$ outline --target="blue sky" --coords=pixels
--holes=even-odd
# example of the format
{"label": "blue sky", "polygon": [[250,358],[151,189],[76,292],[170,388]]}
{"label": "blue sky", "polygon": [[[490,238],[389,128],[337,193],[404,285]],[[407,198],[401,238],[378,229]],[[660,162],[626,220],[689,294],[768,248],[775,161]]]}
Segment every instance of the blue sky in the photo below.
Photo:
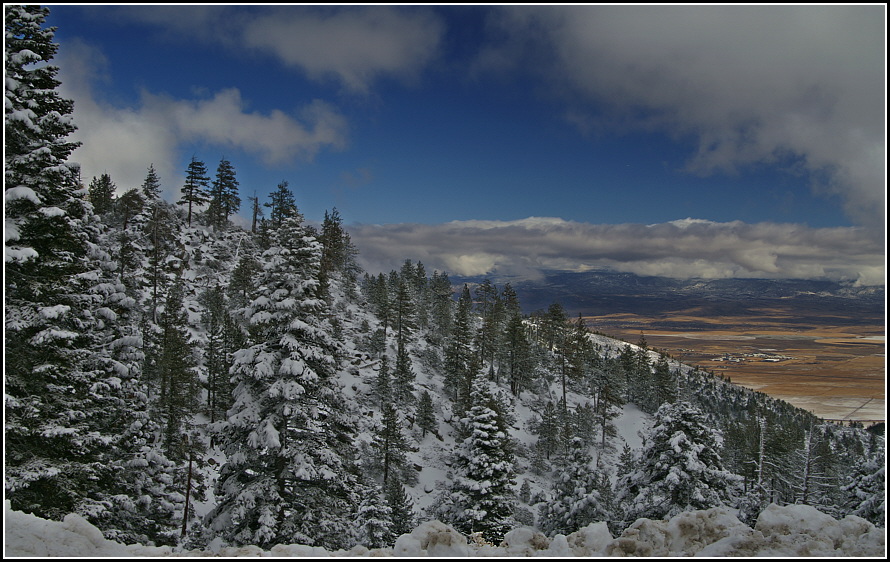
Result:
{"label": "blue sky", "polygon": [[325,210],[337,207],[350,229],[367,268],[387,270],[408,257],[451,273],[533,275],[543,269],[587,270],[600,267],[678,277],[815,277],[883,284],[886,167],[885,8],[881,6],[826,7],[626,6],[545,7],[419,6],[334,7],[224,6],[51,6],[49,23],[56,26],[63,94],[73,99],[81,147],[72,158],[82,164],[85,181],[107,171],[121,189],[138,186],[153,162],[172,201],[193,154],[213,172],[222,156],[234,163],[244,199],[256,193],[263,201],[281,180],[288,181],[307,220],[320,220]]}

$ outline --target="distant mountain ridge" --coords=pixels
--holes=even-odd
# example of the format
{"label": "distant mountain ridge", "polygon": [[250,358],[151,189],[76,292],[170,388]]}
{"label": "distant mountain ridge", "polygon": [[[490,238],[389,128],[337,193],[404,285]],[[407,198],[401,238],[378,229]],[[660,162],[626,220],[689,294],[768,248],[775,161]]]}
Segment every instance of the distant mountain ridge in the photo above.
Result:
{"label": "distant mountain ridge", "polygon": [[767,279],[693,279],[685,280],[608,271],[576,272],[547,271],[540,280],[520,279],[502,276],[472,277],[449,276],[454,285],[481,283],[486,277],[499,286],[510,282],[527,312],[543,309],[558,301],[571,315],[597,316],[620,313],[654,314],[697,308],[704,314],[722,315],[749,314],[755,309],[781,302],[815,315],[832,314],[840,310],[846,315],[860,315],[863,320],[874,321],[885,317],[885,288],[881,286],[856,286],[852,284],[825,280]]}

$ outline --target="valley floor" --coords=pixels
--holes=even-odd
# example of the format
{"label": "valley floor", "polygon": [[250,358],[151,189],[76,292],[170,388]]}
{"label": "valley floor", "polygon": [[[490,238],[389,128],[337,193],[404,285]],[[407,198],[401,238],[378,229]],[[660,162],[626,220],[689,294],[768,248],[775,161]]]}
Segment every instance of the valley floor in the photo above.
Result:
{"label": "valley floor", "polygon": [[787,311],[775,311],[769,315],[726,317],[708,319],[681,312],[670,316],[670,327],[665,318],[645,318],[638,315],[615,315],[585,318],[591,328],[633,343],[643,334],[651,348],[662,350],[686,364],[695,365],[731,379],[733,383],[768,394],[830,420],[872,422],[885,421],[886,347],[884,326],[874,325],[861,326],[802,323],[788,316]]}

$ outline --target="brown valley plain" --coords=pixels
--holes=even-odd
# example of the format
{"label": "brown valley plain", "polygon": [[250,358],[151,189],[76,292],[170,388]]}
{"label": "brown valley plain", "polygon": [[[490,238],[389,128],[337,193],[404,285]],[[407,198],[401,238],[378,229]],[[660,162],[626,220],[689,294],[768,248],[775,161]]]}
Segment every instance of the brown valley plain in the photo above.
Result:
{"label": "brown valley plain", "polygon": [[611,314],[585,318],[590,329],[637,344],[642,333],[650,347],[666,352],[674,358],[730,378],[732,382],[786,401],[826,419],[869,422],[885,420],[886,359],[885,354],[885,326],[878,323],[878,319],[847,316],[822,317],[816,322],[803,322],[795,311],[781,305],[749,310],[750,314],[714,317],[694,308],[648,316],[630,313]]}

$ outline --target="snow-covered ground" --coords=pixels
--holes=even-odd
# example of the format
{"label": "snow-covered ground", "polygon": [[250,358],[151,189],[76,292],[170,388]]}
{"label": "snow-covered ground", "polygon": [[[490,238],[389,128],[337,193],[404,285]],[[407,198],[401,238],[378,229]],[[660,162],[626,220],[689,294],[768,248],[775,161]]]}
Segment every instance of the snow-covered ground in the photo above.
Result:
{"label": "snow-covered ground", "polygon": [[161,557],[250,556],[305,557],[334,556],[347,557],[386,556],[418,557],[547,556],[551,557],[630,556],[664,557],[669,556],[758,556],[762,557],[827,556],[886,557],[885,531],[858,517],[849,516],[839,521],[808,506],[770,506],[763,511],[753,529],[741,523],[730,509],[720,508],[683,513],[667,521],[640,519],[616,538],[611,536],[605,523],[595,523],[567,536],[557,535],[551,539],[528,527],[517,528],[507,534],[503,543],[497,546],[475,543],[441,522],[432,521],[421,524],[411,533],[400,536],[392,548],[370,550],[359,545],[347,551],[330,552],[322,548],[299,545],[278,545],[267,551],[254,546],[213,548],[203,551],[188,551],[171,548],[120,544],[106,540],[98,529],[78,515],[69,515],[61,522],[49,521],[11,509],[8,500],[5,504],[4,557]]}

